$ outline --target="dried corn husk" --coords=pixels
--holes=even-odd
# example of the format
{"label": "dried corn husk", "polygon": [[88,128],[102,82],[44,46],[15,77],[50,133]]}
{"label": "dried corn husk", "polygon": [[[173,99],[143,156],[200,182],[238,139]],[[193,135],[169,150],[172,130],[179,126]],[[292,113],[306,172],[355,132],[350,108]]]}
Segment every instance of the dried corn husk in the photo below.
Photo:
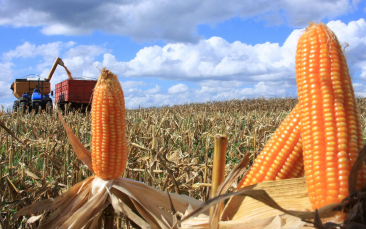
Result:
{"label": "dried corn husk", "polygon": [[[182,225],[185,228],[209,228],[204,226],[209,224],[209,217],[193,217],[186,220],[187,216],[193,216],[200,213],[199,209],[205,210],[216,203],[232,197],[226,206],[221,216],[221,220],[216,228],[240,228],[245,226],[245,228],[290,228],[292,229],[303,228],[307,223],[301,220],[311,221],[315,218],[316,213],[306,209],[311,209],[304,178],[296,178],[292,179],[264,182],[241,189],[235,193],[225,194],[208,201],[203,205],[199,206],[195,211],[190,211],[183,219]],[[332,210],[339,204],[331,204],[319,209],[318,214],[321,219],[328,219],[335,223],[339,223],[336,216],[339,212]]]}
{"label": "dried corn husk", "polygon": [[[284,214],[286,215],[278,215],[266,218],[264,218],[260,220],[244,221],[240,220],[230,221],[221,221],[219,225],[219,229],[232,229],[236,228],[257,229],[274,229],[272,228],[291,229],[302,228],[305,223],[298,218],[293,216],[288,215]],[[305,227],[309,229],[312,227]]]}
{"label": "dried corn husk", "polygon": [[[265,190],[272,199],[285,209],[297,211],[311,211],[311,205],[309,199],[305,178],[292,178],[294,179],[289,179],[274,181],[263,182],[243,188],[245,190]],[[267,218],[282,214],[282,212],[276,209],[270,208],[264,203],[258,201],[250,197],[240,196],[233,196],[225,208],[221,218],[227,220],[237,220],[239,219],[247,221]]]}
{"label": "dried corn husk", "polygon": [[[204,214],[200,214],[196,217],[193,217],[183,222],[182,223],[180,228],[183,229],[189,229],[193,228],[198,229],[209,229],[209,216]],[[186,211],[184,215],[185,216],[186,216],[193,211],[193,209],[191,205],[190,205]]]}

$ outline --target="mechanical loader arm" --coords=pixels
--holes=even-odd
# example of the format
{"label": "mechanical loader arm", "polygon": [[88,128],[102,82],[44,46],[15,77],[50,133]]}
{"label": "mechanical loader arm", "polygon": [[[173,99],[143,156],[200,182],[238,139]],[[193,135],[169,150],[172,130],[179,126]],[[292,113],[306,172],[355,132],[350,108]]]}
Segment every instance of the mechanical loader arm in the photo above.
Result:
{"label": "mechanical loader arm", "polygon": [[48,83],[50,81],[55,71],[58,64],[64,67],[65,67],[64,63],[61,58],[57,57],[55,60],[55,62],[54,62],[50,71],[47,78],[45,79]]}

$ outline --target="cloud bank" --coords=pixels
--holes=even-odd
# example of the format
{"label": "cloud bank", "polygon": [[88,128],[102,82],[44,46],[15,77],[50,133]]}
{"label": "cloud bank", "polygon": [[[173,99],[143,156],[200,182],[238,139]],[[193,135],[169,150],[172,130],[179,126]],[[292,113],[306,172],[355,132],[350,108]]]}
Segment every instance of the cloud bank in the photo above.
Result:
{"label": "cloud bank", "polygon": [[[113,50],[108,50],[102,45],[80,45],[72,41],[68,42],[59,42],[37,45],[26,42],[12,50],[2,54],[0,65],[0,80],[2,85],[10,85],[14,78],[20,71],[14,63],[19,58],[29,59],[36,58],[40,60],[35,68],[43,77],[47,75],[54,60],[55,56],[60,56],[75,77],[82,77],[97,78],[100,72],[94,65],[106,67],[118,75],[124,89],[127,107],[131,108],[169,105],[197,102],[258,97],[276,97],[297,96],[295,70],[295,54],[297,41],[304,29],[295,29],[288,37],[282,46],[277,43],[266,43],[250,45],[237,41],[231,43],[220,37],[212,37],[208,39],[202,39],[195,43],[169,43],[163,46],[150,46],[139,50],[134,58],[128,61],[119,61],[113,54]],[[366,81],[366,23],[365,18],[345,24],[340,21],[332,21],[327,24],[336,34],[341,42],[346,46],[346,55],[351,74],[355,81],[355,90],[357,95],[366,96],[366,88],[359,82]],[[67,78],[64,68],[58,68],[51,82],[53,87],[57,83]],[[4,86],[0,90],[0,99],[10,97]]]}
{"label": "cloud bank", "polygon": [[126,36],[138,41],[148,41],[163,40],[169,42],[197,42],[201,39],[196,27],[203,24],[215,25],[234,17],[239,17],[244,20],[251,18],[265,22],[270,25],[276,25],[287,24],[298,28],[306,26],[308,21],[318,21],[325,18],[331,18],[349,13],[357,8],[360,0],[337,0],[329,1],[307,0],[290,1],[284,0],[239,1],[213,0],[209,1],[199,0],[186,0],[179,3],[175,1],[157,0],[153,1],[145,0],[138,0],[134,1],[124,0],[120,1],[114,0],[99,1],[95,0],[86,1],[82,0],[46,1],[38,0],[31,1],[24,0],[1,0],[0,5],[0,25],[18,27],[40,27],[43,34],[50,35],[89,35],[96,31],[101,31],[111,34]]}

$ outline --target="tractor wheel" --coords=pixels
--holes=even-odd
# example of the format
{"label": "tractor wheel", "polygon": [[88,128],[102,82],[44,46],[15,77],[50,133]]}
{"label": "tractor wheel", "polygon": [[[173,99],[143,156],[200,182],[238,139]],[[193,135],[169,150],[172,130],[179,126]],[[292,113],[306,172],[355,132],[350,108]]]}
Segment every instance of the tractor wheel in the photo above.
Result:
{"label": "tractor wheel", "polygon": [[52,101],[47,101],[46,106],[46,111],[47,113],[51,113],[53,108]]}
{"label": "tractor wheel", "polygon": [[13,107],[13,111],[14,113],[18,112],[19,108],[19,101],[14,101]]}
{"label": "tractor wheel", "polygon": [[25,113],[27,110],[27,106],[26,102],[20,102],[19,107],[20,112]]}

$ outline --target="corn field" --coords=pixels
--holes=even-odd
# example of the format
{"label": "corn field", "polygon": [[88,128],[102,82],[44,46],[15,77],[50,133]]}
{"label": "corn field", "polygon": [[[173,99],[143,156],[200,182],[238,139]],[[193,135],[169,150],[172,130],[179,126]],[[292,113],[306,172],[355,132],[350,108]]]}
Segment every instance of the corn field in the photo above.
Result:
{"label": "corn field", "polygon": [[[214,134],[225,134],[228,138],[228,146],[226,160],[226,173],[230,172],[246,153],[250,153],[253,160],[293,107],[298,103],[297,99],[288,98],[286,99],[267,99],[235,100],[197,104],[190,104],[168,107],[127,110],[126,122],[127,126],[128,158],[127,168],[123,176],[143,182],[160,190],[187,195],[205,201],[209,198],[212,174],[213,138]],[[65,131],[58,117],[57,112],[36,114],[33,112],[29,114],[13,113],[3,110],[0,114],[0,120],[15,136],[9,135],[4,128],[0,128],[0,179],[1,217],[2,225],[6,228],[36,228],[45,218],[41,218],[35,222],[26,223],[29,216],[12,222],[12,215],[23,207],[42,199],[57,197],[75,184],[93,175],[82,162],[78,160],[69,142]],[[91,114],[65,110],[64,119],[85,147],[91,151]],[[365,135],[366,99],[357,99],[362,121],[362,127]],[[115,217],[115,228],[128,228],[133,227],[132,223],[123,217]],[[101,219],[100,229],[103,223]]]}

